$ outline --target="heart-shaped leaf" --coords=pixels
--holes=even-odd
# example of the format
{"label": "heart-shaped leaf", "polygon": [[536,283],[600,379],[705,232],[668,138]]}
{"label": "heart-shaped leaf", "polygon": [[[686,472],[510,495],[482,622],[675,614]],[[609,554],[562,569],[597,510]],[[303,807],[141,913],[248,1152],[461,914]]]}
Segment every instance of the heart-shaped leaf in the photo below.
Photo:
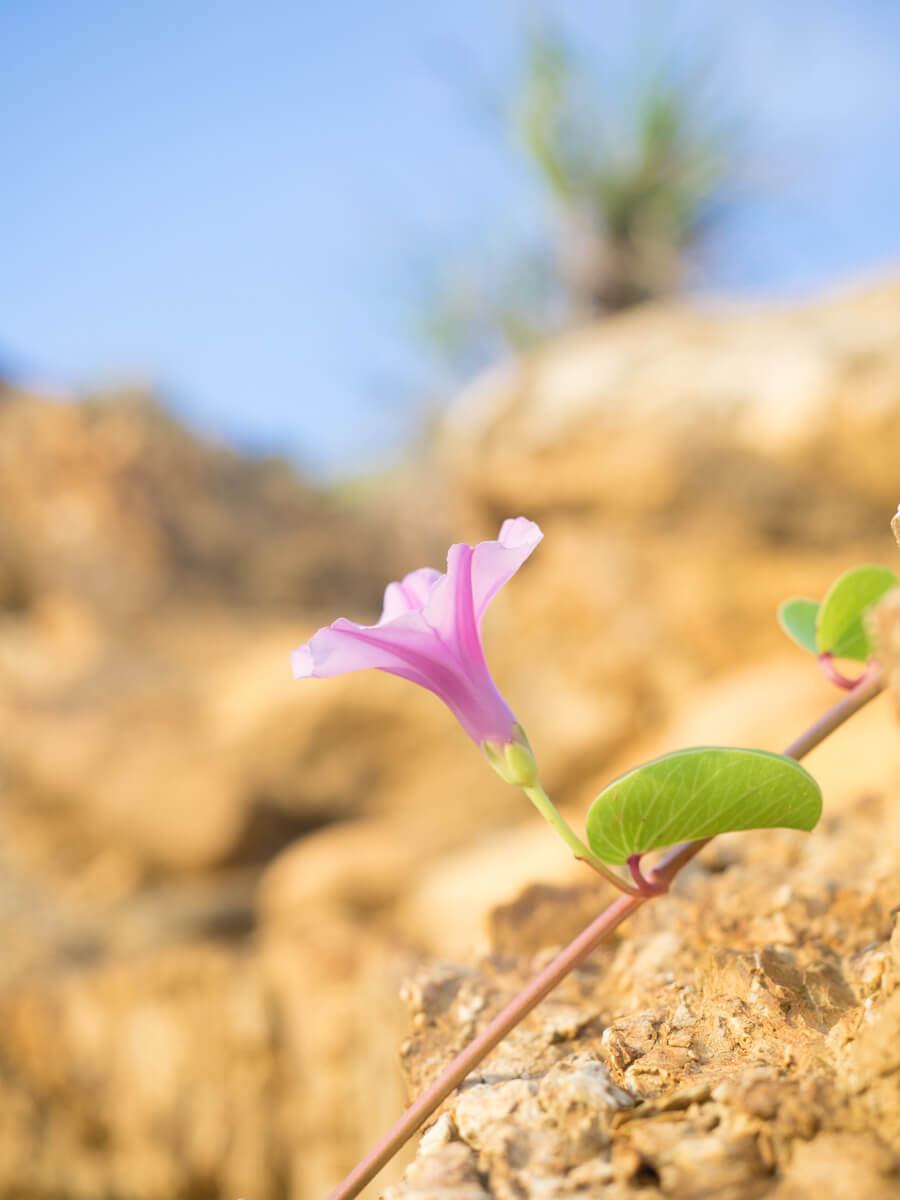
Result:
{"label": "heart-shaped leaf", "polygon": [[898,586],[898,578],[893,571],[881,565],[867,565],[848,570],[834,583],[820,606],[817,622],[817,645],[820,653],[829,653],[835,657],[864,662],[874,653],[874,647],[865,623],[865,615],[868,609],[886,593]]}
{"label": "heart-shaped leaf", "polygon": [[784,632],[804,649],[814,654],[818,653],[816,634],[816,624],[819,606],[815,601],[804,598],[791,598],[782,603],[778,611],[778,619]]}
{"label": "heart-shaped leaf", "polygon": [[681,842],[733,831],[773,827],[812,830],[821,815],[821,793],[814,779],[795,760],[761,750],[720,747],[698,747],[675,752],[639,766],[611,783],[595,798],[587,816],[587,842],[599,859],[612,864],[624,864],[630,856]]}

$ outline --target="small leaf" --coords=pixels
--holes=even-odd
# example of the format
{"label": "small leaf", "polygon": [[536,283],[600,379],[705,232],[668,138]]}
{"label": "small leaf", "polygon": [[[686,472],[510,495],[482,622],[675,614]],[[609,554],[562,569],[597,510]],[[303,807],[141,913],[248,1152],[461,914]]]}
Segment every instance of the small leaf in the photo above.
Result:
{"label": "small leaf", "polygon": [[623,864],[633,854],[731,831],[776,827],[812,830],[821,815],[821,793],[814,779],[795,760],[761,750],[700,747],[674,752],[640,766],[609,784],[595,799],[587,816],[587,842],[599,859],[612,864]]}
{"label": "small leaf", "polygon": [[850,569],[834,583],[821,604],[817,622],[817,645],[820,653],[831,653],[834,657],[864,662],[872,655],[874,648],[864,622],[866,611],[886,593],[898,585],[898,579],[894,571],[879,565],[868,565]]}
{"label": "small leaf", "polygon": [[816,634],[816,623],[819,607],[815,601],[804,598],[792,598],[783,602],[778,609],[778,619],[783,631],[802,648],[814,654],[818,653]]}

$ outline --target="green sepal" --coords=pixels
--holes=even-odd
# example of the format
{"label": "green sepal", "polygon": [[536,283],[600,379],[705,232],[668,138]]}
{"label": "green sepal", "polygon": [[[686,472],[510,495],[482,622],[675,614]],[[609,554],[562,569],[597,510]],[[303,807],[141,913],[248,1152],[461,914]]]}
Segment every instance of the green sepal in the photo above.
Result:
{"label": "green sepal", "polygon": [[536,761],[523,729],[517,723],[514,727],[514,740],[504,743],[483,742],[481,748],[494,770],[507,782],[519,787],[526,788],[534,787],[538,780],[538,771]]}

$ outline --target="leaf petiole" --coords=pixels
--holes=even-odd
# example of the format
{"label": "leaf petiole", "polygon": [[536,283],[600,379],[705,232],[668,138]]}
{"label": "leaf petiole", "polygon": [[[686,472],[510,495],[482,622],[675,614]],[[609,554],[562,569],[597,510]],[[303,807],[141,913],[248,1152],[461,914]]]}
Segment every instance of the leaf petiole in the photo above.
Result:
{"label": "leaf petiole", "polygon": [[833,655],[829,652],[824,652],[816,656],[819,666],[824,676],[836,686],[848,691],[855,687],[863,676],[852,679],[844,675],[834,666]]}
{"label": "leaf petiole", "polygon": [[584,862],[620,891],[633,896],[643,894],[639,887],[633,887],[607,865],[575,834],[539,783],[522,789],[538,811],[558,834],[572,851],[576,858]]}
{"label": "leaf petiole", "polygon": [[642,872],[640,867],[641,853],[636,853],[628,857],[627,864],[637,889],[642,896],[651,897],[663,894],[668,891],[668,884],[657,880],[655,871],[651,870],[649,879]]}

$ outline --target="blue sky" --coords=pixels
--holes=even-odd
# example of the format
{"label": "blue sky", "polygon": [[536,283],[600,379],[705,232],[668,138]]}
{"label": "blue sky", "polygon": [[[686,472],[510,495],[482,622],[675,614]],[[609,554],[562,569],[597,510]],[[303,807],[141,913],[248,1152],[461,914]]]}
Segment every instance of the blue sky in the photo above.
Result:
{"label": "blue sky", "polygon": [[[483,85],[501,92],[514,70],[525,5],[501,0],[460,0],[452,6],[397,0],[195,2],[152,0],[0,0],[0,140],[4,163],[0,203],[0,359],[65,387],[149,377],[188,420],[248,447],[284,451],[318,471],[335,473],[363,466],[401,437],[418,360],[404,301],[421,264],[512,245],[539,226],[542,213],[523,166],[475,111],[473,97]],[[755,295],[791,295],[899,265],[900,7],[885,0],[739,0],[637,5],[626,0],[546,4],[597,65],[623,60],[638,44],[638,16],[665,12],[656,43],[708,46],[753,144],[745,193],[715,243],[697,287],[703,291]]]}

